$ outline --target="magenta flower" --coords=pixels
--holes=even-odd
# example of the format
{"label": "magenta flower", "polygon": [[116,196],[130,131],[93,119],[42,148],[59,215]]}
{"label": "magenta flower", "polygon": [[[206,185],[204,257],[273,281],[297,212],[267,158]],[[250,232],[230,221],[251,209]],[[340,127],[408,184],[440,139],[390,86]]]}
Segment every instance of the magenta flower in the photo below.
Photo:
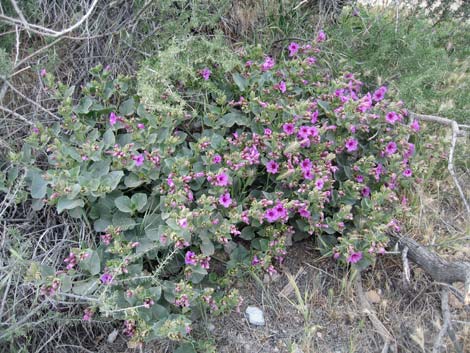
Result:
{"label": "magenta flower", "polygon": [[232,203],[232,201],[230,193],[225,193],[219,197],[219,203],[226,208],[228,208]]}
{"label": "magenta flower", "polygon": [[314,177],[314,175],[310,169],[306,170],[304,170],[303,173],[303,178],[307,180],[312,180]]}
{"label": "magenta flower", "polygon": [[307,57],[305,60],[306,63],[310,66],[315,64],[317,60],[315,57]]}
{"label": "magenta flower", "polygon": [[279,89],[281,93],[285,93],[286,91],[286,83],[284,81],[280,81],[278,85],[278,89]]}
{"label": "magenta flower", "polygon": [[420,126],[418,120],[414,119],[410,126],[411,128],[414,132],[418,132],[420,130]]}
{"label": "magenta flower", "polygon": [[386,86],[382,86],[373,93],[373,97],[372,97],[374,101],[378,102],[384,99],[385,95],[386,94],[388,90]]}
{"label": "magenta flower", "polygon": [[312,167],[312,163],[311,163],[310,159],[306,158],[300,164],[302,171],[310,171]]}
{"label": "magenta flower", "polygon": [[211,70],[207,67],[202,70],[201,71],[200,73],[204,80],[208,81],[211,75]]}
{"label": "magenta flower", "polygon": [[40,75],[41,77],[45,77],[47,74],[47,72],[45,68],[42,68],[40,71]]}
{"label": "magenta flower", "polygon": [[83,320],[86,321],[91,321],[92,315],[93,317],[93,313],[92,309],[88,308],[87,307],[84,311]]}
{"label": "magenta flower", "polygon": [[187,251],[185,257],[185,264],[188,265],[196,265],[197,263],[197,258],[195,253],[191,251]]}
{"label": "magenta flower", "polygon": [[276,211],[278,218],[283,218],[287,217],[287,211],[284,207],[282,203],[278,203],[274,208],[275,212]]}
{"label": "magenta flower", "polygon": [[144,155],[142,154],[137,154],[139,155],[135,155],[131,158],[134,160],[136,168],[137,167],[139,167],[143,165],[144,161]]}
{"label": "magenta flower", "polygon": [[353,138],[350,138],[346,141],[345,146],[348,152],[352,152],[357,150],[358,148],[358,142],[357,140]]}
{"label": "magenta flower", "polygon": [[108,273],[103,273],[105,274],[101,275],[100,280],[103,284],[108,285],[112,283],[113,277],[112,275]]}
{"label": "magenta flower", "polygon": [[405,169],[403,172],[403,176],[407,177],[411,177],[412,175],[412,170],[409,168]]}
{"label": "magenta flower", "polygon": [[254,256],[251,264],[254,266],[258,265],[258,263],[259,265],[261,261],[259,259],[255,254]]}
{"label": "magenta flower", "polygon": [[273,68],[275,64],[275,61],[270,57],[266,57],[264,62],[261,66],[261,70],[264,72],[269,70]]}
{"label": "magenta flower", "polygon": [[303,139],[305,139],[309,137],[310,133],[310,127],[304,125],[299,128],[298,136]]}
{"label": "magenta flower", "polygon": [[408,143],[408,149],[405,151],[404,156],[405,158],[409,158],[414,154],[415,150],[415,145],[412,143]]}
{"label": "magenta flower", "polygon": [[363,257],[362,252],[351,252],[348,258],[347,257],[347,262],[351,263],[355,263],[359,262],[362,258]]}
{"label": "magenta flower", "polygon": [[274,161],[275,160],[270,160],[266,165],[267,172],[273,174],[279,173],[278,172],[279,164]]}
{"label": "magenta flower", "polygon": [[145,125],[143,123],[139,123],[138,125],[137,123],[137,127],[140,129],[145,129]]}
{"label": "magenta flower", "polygon": [[309,219],[311,218],[311,214],[310,211],[309,211],[305,208],[300,208],[298,212],[300,216],[304,218]]}
{"label": "magenta flower", "polygon": [[291,43],[290,44],[288,48],[289,50],[289,57],[291,57],[297,54],[297,53],[299,49],[299,45],[297,43],[293,42]]}
{"label": "magenta flower", "polygon": [[222,159],[222,157],[218,154],[214,155],[214,156],[212,160],[213,164],[217,164],[221,163]]}
{"label": "magenta flower", "polygon": [[115,125],[116,124],[118,119],[117,115],[113,112],[111,112],[109,116],[109,121],[111,126]]}
{"label": "magenta flower", "polygon": [[287,135],[291,135],[295,133],[295,128],[294,124],[290,123],[286,123],[284,124],[283,125],[283,130]]}
{"label": "magenta flower", "polygon": [[388,143],[385,150],[385,153],[389,156],[393,155],[397,150],[397,146],[395,142],[392,141]]}
{"label": "magenta flower", "polygon": [[386,121],[391,124],[395,124],[399,119],[399,117],[396,112],[392,111],[386,114]]}
{"label": "magenta flower", "polygon": [[278,220],[279,218],[277,211],[273,208],[266,210],[264,217],[268,222],[272,223]]}
{"label": "magenta flower", "polygon": [[215,180],[215,184],[218,186],[227,186],[229,183],[229,179],[227,174],[222,172],[223,173],[217,174]]}
{"label": "magenta flower", "polygon": [[326,40],[326,35],[323,30],[320,30],[318,33],[316,40],[318,43],[323,42]]}
{"label": "magenta flower", "polygon": [[315,183],[317,189],[320,190],[324,187],[324,183],[323,179],[318,179]]}
{"label": "magenta flower", "polygon": [[180,226],[180,227],[185,228],[187,228],[188,224],[187,218],[184,218],[178,221],[178,222]]}

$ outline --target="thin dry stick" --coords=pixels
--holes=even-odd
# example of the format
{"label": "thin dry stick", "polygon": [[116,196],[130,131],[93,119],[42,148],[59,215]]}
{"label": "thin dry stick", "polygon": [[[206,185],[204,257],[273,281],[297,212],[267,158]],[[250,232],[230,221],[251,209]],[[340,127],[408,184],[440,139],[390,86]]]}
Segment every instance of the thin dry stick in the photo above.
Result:
{"label": "thin dry stick", "polygon": [[455,148],[458,136],[465,136],[468,134],[466,132],[459,130],[459,127],[466,128],[466,125],[459,125],[456,121],[449,119],[441,117],[429,115],[423,115],[410,112],[410,117],[415,118],[419,120],[429,121],[450,126],[452,128],[452,132],[451,147],[449,152],[448,165],[448,169],[453,179],[462,200],[466,209],[467,214],[470,216],[470,207],[466,199],[466,197],[461,187],[454,169],[453,160]]}
{"label": "thin dry stick", "polygon": [[363,311],[368,317],[372,323],[374,327],[378,332],[381,336],[384,341],[384,346],[381,353],[386,353],[390,350],[396,353],[396,340],[383,324],[378,318],[373,307],[369,303],[364,293],[362,285],[361,273],[358,272],[355,279],[355,283],[358,297],[359,297],[361,305]]}
{"label": "thin dry stick", "polygon": [[28,124],[33,126],[34,124],[34,123],[26,119],[26,118],[19,114],[1,105],[0,104],[0,109],[10,114]]}
{"label": "thin dry stick", "polygon": [[57,120],[61,120],[61,118],[47,109],[42,106],[38,103],[32,100],[25,95],[20,91],[13,86],[9,81],[5,80],[6,83],[12,90],[23,98],[27,101],[46,113],[48,114]]}
{"label": "thin dry stick", "polygon": [[447,332],[454,345],[455,351],[458,353],[463,353],[462,349],[457,339],[452,327],[452,323],[450,311],[448,302],[449,290],[447,287],[444,287],[441,292],[441,308],[444,322],[442,327],[434,343],[433,348],[433,353],[439,353],[442,345],[442,341]]}
{"label": "thin dry stick", "polygon": [[404,277],[407,285],[408,284],[410,283],[410,272],[409,263],[407,255],[408,251],[408,247],[405,247],[402,252],[402,258],[404,273]]}
{"label": "thin dry stick", "polygon": [[71,26],[67,28],[60,31],[56,31],[45,27],[29,23],[26,20],[22,14],[15,0],[10,0],[15,9],[20,17],[20,19],[16,19],[11,17],[0,14],[0,19],[11,24],[18,25],[22,26],[28,30],[40,35],[56,38],[60,37],[72,31],[77,28],[89,18],[93,12],[99,0],[94,0],[89,9],[81,19]]}

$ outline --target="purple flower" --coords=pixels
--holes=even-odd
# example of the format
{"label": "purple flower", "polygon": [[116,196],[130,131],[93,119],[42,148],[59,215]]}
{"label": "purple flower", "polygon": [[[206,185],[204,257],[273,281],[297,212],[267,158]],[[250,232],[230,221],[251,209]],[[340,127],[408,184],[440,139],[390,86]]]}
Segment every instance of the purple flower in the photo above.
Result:
{"label": "purple flower", "polygon": [[35,127],[32,128],[33,133],[37,134],[41,133],[40,132],[39,128]]}
{"label": "purple flower", "polygon": [[111,112],[109,116],[109,121],[111,126],[115,125],[116,124],[118,119],[117,115],[113,112]]}
{"label": "purple flower", "polygon": [[304,170],[303,173],[303,178],[307,180],[312,180],[314,177],[314,175],[310,169],[306,170]]}
{"label": "purple flower", "polygon": [[315,64],[317,60],[315,57],[307,57],[305,60],[305,61],[309,66],[310,64],[310,66]]}
{"label": "purple flower", "polygon": [[195,265],[197,264],[197,260],[196,255],[195,253],[191,251],[187,251],[185,257],[185,264],[188,265]]}
{"label": "purple flower", "polygon": [[295,128],[294,124],[290,123],[286,123],[284,124],[283,125],[283,130],[287,135],[291,135],[295,133]]}
{"label": "purple flower", "polygon": [[384,99],[385,95],[386,94],[388,90],[386,86],[382,86],[373,93],[373,100],[377,102],[378,102]]}
{"label": "purple flower", "polygon": [[275,61],[270,57],[266,57],[264,62],[261,66],[261,71],[263,71],[264,72],[269,70],[274,67],[275,63]]}
{"label": "purple flower", "polygon": [[326,40],[326,35],[323,30],[320,30],[318,33],[316,40],[318,43],[323,42]]}
{"label": "purple flower", "polygon": [[391,124],[395,124],[399,119],[399,117],[396,112],[392,111],[386,114],[386,121]]}
{"label": "purple flower", "polygon": [[134,160],[136,168],[137,167],[138,167],[142,166],[144,162],[144,158],[143,154],[137,154],[139,155],[135,155],[131,158]]}
{"label": "purple flower", "polygon": [[213,164],[217,164],[221,163],[222,159],[222,158],[219,154],[215,154],[217,155],[214,155],[212,160]]}
{"label": "purple flower", "polygon": [[359,262],[362,258],[363,257],[362,252],[351,252],[348,258],[347,257],[347,262],[351,263],[355,263]]}
{"label": "purple flower", "polygon": [[108,285],[112,283],[113,277],[112,275],[108,273],[105,273],[101,275],[100,280],[103,284]]}
{"label": "purple flower", "polygon": [[405,151],[404,156],[405,158],[409,158],[414,154],[415,150],[415,145],[412,143],[408,143],[408,149]]}
{"label": "purple flower", "polygon": [[259,265],[261,261],[259,259],[255,254],[254,256],[251,264],[254,266],[258,265],[258,263]]}
{"label": "purple flower", "polygon": [[207,67],[202,70],[201,71],[200,73],[204,80],[208,81],[211,75],[211,70]]}
{"label": "purple flower", "polygon": [[352,152],[357,150],[358,148],[358,142],[357,140],[353,138],[350,138],[346,141],[345,146],[348,152]]}
{"label": "purple flower", "polygon": [[180,226],[180,227],[185,228],[187,228],[188,224],[187,218],[184,218],[178,221],[178,222]]}
{"label": "purple flower", "polygon": [[282,203],[279,202],[274,208],[275,212],[276,211],[278,218],[286,218],[287,216],[287,211],[284,207]]}
{"label": "purple flower", "polygon": [[264,216],[268,222],[272,223],[278,220],[279,218],[279,216],[277,212],[274,208],[273,208],[266,210],[266,211]]}
{"label": "purple flower", "polygon": [[303,139],[307,139],[310,134],[310,127],[304,125],[299,128],[298,136]]}
{"label": "purple flower", "polygon": [[266,165],[267,172],[272,174],[276,174],[278,172],[279,164],[274,161],[275,160],[270,160]]}
{"label": "purple flower", "polygon": [[385,149],[385,153],[389,156],[393,155],[397,150],[397,146],[395,142],[392,141],[388,143]]}
{"label": "purple flower", "polygon": [[280,81],[278,85],[278,89],[279,89],[281,93],[285,93],[286,91],[286,83],[284,81]]}
{"label": "purple flower", "polygon": [[309,211],[305,208],[301,208],[300,210],[299,208],[299,212],[298,210],[300,216],[304,218],[309,219],[311,218],[311,214],[310,211]]}
{"label": "purple flower", "polygon": [[324,183],[323,179],[318,179],[315,183],[317,189],[320,190],[323,188],[324,184]]}
{"label": "purple flower", "polygon": [[293,42],[291,43],[290,44],[288,48],[289,50],[289,57],[291,57],[297,54],[297,53],[299,49],[299,45],[297,43]]}
{"label": "purple flower", "polygon": [[221,195],[219,199],[219,203],[226,208],[228,208],[232,203],[232,201],[230,193],[226,193],[222,195]]}
{"label": "purple flower", "polygon": [[361,193],[362,196],[365,197],[370,197],[371,192],[369,187],[368,186],[364,186],[366,187],[362,188]]}
{"label": "purple flower", "polygon": [[414,119],[410,126],[411,128],[414,132],[418,132],[420,130],[420,126],[418,120]]}
{"label": "purple flower", "polygon": [[300,164],[302,171],[310,171],[312,167],[312,163],[311,163],[310,159],[306,158]]}
{"label": "purple flower", "polygon": [[42,68],[40,71],[40,75],[41,77],[45,77],[47,74],[47,72],[45,68]]}
{"label": "purple flower", "polygon": [[409,168],[405,169],[403,172],[403,176],[407,177],[411,177],[412,175],[412,170]]}
{"label": "purple flower", "polygon": [[217,175],[216,174],[215,183],[218,186],[227,186],[229,183],[229,179],[227,174],[222,172]]}

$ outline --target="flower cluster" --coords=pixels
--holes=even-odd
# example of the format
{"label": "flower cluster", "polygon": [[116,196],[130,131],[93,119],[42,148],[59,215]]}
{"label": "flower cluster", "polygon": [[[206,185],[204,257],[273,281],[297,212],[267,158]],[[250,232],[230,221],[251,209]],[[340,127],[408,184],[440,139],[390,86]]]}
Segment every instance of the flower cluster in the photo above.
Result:
{"label": "flower cluster", "polygon": [[[239,62],[238,71],[227,74],[211,60],[190,67],[196,80],[183,86],[179,82],[163,96],[160,108],[153,110],[127,90],[129,83],[121,78],[110,80],[108,71],[94,70],[96,80],[84,89],[85,99],[74,107],[67,99],[60,111],[64,118],[58,140],[56,130],[41,126],[30,138],[30,145],[47,150],[50,166],[42,179],[48,190],[41,196],[48,204],[77,217],[86,216],[98,234],[97,248],[71,252],[65,260],[65,274],[75,275],[75,271],[91,279],[86,292],[107,300],[93,310],[114,314],[125,321],[124,333],[135,340],[162,336],[181,340],[190,334],[189,312],[200,302],[213,312],[221,312],[242,304],[237,292],[224,296],[206,288],[230,283],[230,274],[250,270],[274,275],[288,254],[287,247],[293,238],[312,238],[321,251],[347,266],[366,267],[385,251],[389,231],[400,229],[397,217],[403,210],[403,193],[416,179],[413,160],[415,152],[414,138],[420,129],[418,121],[410,121],[403,103],[390,100],[390,93],[386,85],[368,93],[357,75],[345,73],[334,79],[322,65],[321,46],[328,37],[321,30],[313,42],[303,45],[293,42],[288,45],[286,62],[256,52]],[[211,261],[217,252],[227,252],[228,275],[221,275]],[[170,99],[172,90],[185,93],[189,100],[186,104]],[[203,89],[207,101],[202,102],[190,96]],[[58,290],[57,284],[42,288],[47,296]],[[89,320],[94,312],[87,309],[83,318]]]}

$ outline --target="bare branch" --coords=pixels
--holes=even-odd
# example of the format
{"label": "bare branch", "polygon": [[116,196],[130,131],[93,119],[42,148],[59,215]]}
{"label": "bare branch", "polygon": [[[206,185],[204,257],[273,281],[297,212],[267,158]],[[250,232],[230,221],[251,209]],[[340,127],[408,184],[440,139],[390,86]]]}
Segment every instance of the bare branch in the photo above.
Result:
{"label": "bare branch", "polygon": [[45,27],[29,23],[26,20],[22,14],[15,0],[10,0],[15,9],[20,17],[20,19],[16,19],[2,14],[0,16],[0,20],[12,24],[21,26],[28,30],[40,35],[56,38],[60,37],[72,31],[77,28],[82,24],[90,17],[98,3],[98,0],[94,0],[89,9],[81,19],[71,26],[67,28],[60,31],[56,31]]}

